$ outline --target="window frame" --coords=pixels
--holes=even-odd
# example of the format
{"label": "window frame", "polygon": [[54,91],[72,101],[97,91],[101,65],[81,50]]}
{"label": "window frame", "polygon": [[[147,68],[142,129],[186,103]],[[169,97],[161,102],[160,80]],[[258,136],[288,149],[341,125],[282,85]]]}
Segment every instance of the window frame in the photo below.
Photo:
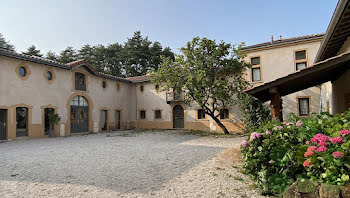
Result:
{"label": "window frame", "polygon": [[[162,119],[162,110],[160,109],[155,109],[154,112],[154,119],[157,120],[158,120]],[[157,118],[157,111],[159,111],[160,115],[159,113],[160,117],[158,118]]]}
{"label": "window frame", "polygon": [[[298,70],[297,68],[297,64],[300,63],[305,63],[306,66],[304,67],[307,68],[309,66],[308,61],[308,51],[305,47],[305,49],[298,49],[293,51],[294,53],[294,71],[296,71],[303,70],[301,69]],[[296,57],[296,53],[298,52],[302,52],[300,51],[305,51],[305,59],[303,59],[297,60]]]}
{"label": "window frame", "polygon": [[[196,119],[199,120],[206,120],[207,116],[206,118],[206,114],[204,110],[205,109],[197,109],[196,112],[197,114]],[[199,111],[202,111],[204,113],[204,117],[199,118],[199,114],[200,115]]]}
{"label": "window frame", "polygon": [[[220,120],[229,120],[230,118],[230,109],[228,108],[224,108],[222,109],[222,107],[219,111],[220,115],[220,116],[219,115]],[[223,109],[224,111],[227,110],[228,114],[227,113],[227,117],[226,119],[224,115],[224,118],[221,117],[222,115],[221,111],[222,112]],[[225,116],[225,113],[224,114]]]}
{"label": "window frame", "polygon": [[[142,120],[146,120],[147,116],[146,115],[146,110],[139,110],[139,119]],[[144,117],[142,117],[142,112],[144,112]]]}
{"label": "window frame", "polygon": [[[88,81],[87,74],[80,71],[77,71],[73,73],[74,78],[72,79],[74,79],[73,82],[73,87],[75,91],[87,91],[88,89]],[[75,78],[77,78],[77,74],[80,75],[82,75],[84,80],[85,89],[77,89],[76,83],[77,79]]]}
{"label": "window frame", "polygon": [[[30,77],[31,72],[28,66],[25,62],[20,62],[22,63],[18,64],[15,70],[15,71],[17,75],[21,80],[25,80],[28,79],[29,75]],[[23,76],[21,76],[19,71],[22,66],[25,70],[25,75]]]}
{"label": "window frame", "polygon": [[[54,72],[51,68],[47,68],[46,71],[45,69],[43,75],[46,82],[50,84],[54,81],[56,77]],[[50,72],[51,74],[51,80],[47,79],[47,73]]]}
{"label": "window frame", "polygon": [[[298,96],[296,97],[297,109],[297,115],[300,117],[310,117],[312,113],[311,102],[311,96]],[[301,115],[300,112],[300,104],[299,100],[302,99],[308,99],[308,104],[309,114],[307,115]]]}
{"label": "window frame", "polygon": [[[263,82],[262,75],[262,61],[261,56],[253,56],[249,58],[250,62],[251,65],[252,63],[252,59],[257,58],[259,58],[259,64],[257,65],[252,65],[252,67],[250,69],[250,82],[253,83],[259,83]],[[256,81],[253,80],[253,69],[257,69],[258,67],[260,71],[260,80]]]}

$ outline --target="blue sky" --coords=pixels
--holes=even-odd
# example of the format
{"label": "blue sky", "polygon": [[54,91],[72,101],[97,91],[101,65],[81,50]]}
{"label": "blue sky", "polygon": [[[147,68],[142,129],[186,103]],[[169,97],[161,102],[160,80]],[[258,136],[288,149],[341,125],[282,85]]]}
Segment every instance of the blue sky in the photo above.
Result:
{"label": "blue sky", "polygon": [[197,36],[220,40],[236,44],[243,41],[249,45],[269,41],[271,33],[276,39],[280,34],[284,38],[325,32],[337,3],[337,0],[295,0],[291,1],[271,0],[146,0],[47,0],[2,0],[0,16],[1,20],[0,27],[0,32],[16,47],[17,51],[24,51],[29,45],[34,44],[45,53],[49,50],[59,52],[67,46],[78,48],[85,44],[107,44],[116,42],[123,43],[132,36],[134,31],[139,30],[152,41],[159,41],[164,46],[170,46],[175,52],[188,41]]}

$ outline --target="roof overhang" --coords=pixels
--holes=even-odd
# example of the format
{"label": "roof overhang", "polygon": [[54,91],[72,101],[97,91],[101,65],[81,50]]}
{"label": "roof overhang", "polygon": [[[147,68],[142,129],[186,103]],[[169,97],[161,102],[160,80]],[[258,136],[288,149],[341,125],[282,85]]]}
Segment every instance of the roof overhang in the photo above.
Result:
{"label": "roof overhang", "polygon": [[315,61],[316,62],[322,61],[334,56],[338,53],[345,41],[350,35],[350,0],[339,0],[336,8],[333,14],[331,21],[328,26],[324,39],[317,53]]}
{"label": "roof overhang", "polygon": [[315,86],[316,86],[329,81],[334,81],[340,77],[346,70],[350,69],[350,52],[348,52],[328,59],[317,63],[313,65],[283,77],[267,83],[245,90],[246,93],[255,97],[263,101],[267,101],[270,100],[270,91],[277,89],[282,97],[283,96]]}

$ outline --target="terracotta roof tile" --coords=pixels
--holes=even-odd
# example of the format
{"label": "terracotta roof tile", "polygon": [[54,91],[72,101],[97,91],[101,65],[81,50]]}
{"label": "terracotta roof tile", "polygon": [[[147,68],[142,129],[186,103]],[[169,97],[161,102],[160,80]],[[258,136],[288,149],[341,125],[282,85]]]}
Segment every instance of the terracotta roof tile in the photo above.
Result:
{"label": "terracotta roof tile", "polygon": [[279,45],[282,44],[295,42],[299,41],[308,40],[319,38],[323,38],[325,34],[323,33],[319,33],[321,34],[303,35],[305,36],[294,37],[278,40],[274,40],[271,42],[266,42],[258,44],[248,46],[241,48],[244,50],[248,50],[260,48],[271,46]]}
{"label": "terracotta roof tile", "polygon": [[128,80],[136,83],[139,82],[146,82],[150,81],[150,77],[148,75],[144,75],[142,76],[138,76],[125,78]]}

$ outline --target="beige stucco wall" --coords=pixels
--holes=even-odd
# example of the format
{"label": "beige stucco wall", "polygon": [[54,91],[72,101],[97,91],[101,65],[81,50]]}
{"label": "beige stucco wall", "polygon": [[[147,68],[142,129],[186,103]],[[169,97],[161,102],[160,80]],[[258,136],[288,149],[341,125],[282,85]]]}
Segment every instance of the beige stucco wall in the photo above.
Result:
{"label": "beige stucco wall", "polygon": [[338,79],[332,83],[332,99],[333,103],[332,104],[333,112],[334,114],[343,112],[348,109],[346,108],[348,104],[346,104],[346,99],[345,99],[350,93],[350,69],[349,69]]}
{"label": "beige stucco wall", "polygon": [[[181,105],[184,109],[184,126],[186,129],[201,130],[208,130],[222,131],[217,125],[214,120],[207,115],[206,119],[197,120],[197,111],[200,107],[195,103],[188,105],[181,102],[172,102],[169,104],[166,103],[166,92],[162,91],[156,92],[155,85],[150,82],[146,82],[144,83],[137,83],[136,85],[138,117],[137,128],[149,128],[166,129],[173,128],[173,108],[177,105]],[[222,120],[222,121],[230,132],[239,132],[242,128],[242,124],[240,120],[240,115],[238,107],[230,107],[230,119]],[[146,110],[146,119],[139,119],[139,110]],[[155,110],[161,110],[162,114],[162,119],[156,119],[154,114]],[[144,86],[144,91],[141,93],[140,86]]]}
{"label": "beige stucco wall", "polygon": [[[318,50],[321,43],[320,39],[315,41],[306,43],[304,42],[291,44],[278,47],[270,48],[266,48],[254,51],[247,51],[246,61],[250,61],[250,58],[253,57],[260,56],[262,82],[257,83],[251,82],[251,77],[251,73],[249,69],[247,72],[246,79],[250,81],[253,86],[257,86],[274,80],[281,77],[285,76],[291,73],[295,72],[295,51],[302,50],[307,50],[307,61],[308,66],[313,64]],[[310,108],[312,112],[317,113],[319,112],[320,104],[319,98],[320,96],[320,87],[314,87],[307,89],[282,97],[283,103],[283,114],[284,120],[290,112],[291,113],[298,114],[297,101],[297,96],[311,96],[311,103]]]}
{"label": "beige stucco wall", "polygon": [[[70,135],[69,120],[70,112],[68,112],[68,107],[70,103],[69,99],[77,94],[85,96],[91,103],[92,110],[91,121],[88,126],[91,133],[93,129],[93,123],[100,121],[100,108],[107,108],[109,110],[109,122],[111,126],[115,123],[114,113],[111,112],[119,108],[122,112],[122,121],[131,121],[135,120],[135,116],[131,113],[134,108],[129,101],[133,99],[132,84],[130,83],[119,82],[120,86],[120,90],[116,92],[115,81],[105,79],[108,85],[106,89],[102,89],[101,83],[103,78],[89,74],[85,69],[81,67],[74,70],[83,72],[88,75],[88,91],[74,91],[72,84],[73,71],[48,66],[0,56],[0,93],[0,108],[4,108],[8,109],[8,115],[9,119],[8,128],[8,139],[16,139],[15,114],[15,107],[28,107],[29,111],[29,126],[28,137],[43,137],[44,132],[43,111],[43,106],[51,106],[56,108],[61,118],[61,124],[65,124],[65,135]],[[23,80],[19,78],[15,70],[18,65],[25,65],[29,68],[30,73],[27,79]],[[44,74],[49,67],[54,72],[55,78],[52,83],[48,83],[44,77]],[[56,127],[56,134],[59,135],[58,127]]]}

